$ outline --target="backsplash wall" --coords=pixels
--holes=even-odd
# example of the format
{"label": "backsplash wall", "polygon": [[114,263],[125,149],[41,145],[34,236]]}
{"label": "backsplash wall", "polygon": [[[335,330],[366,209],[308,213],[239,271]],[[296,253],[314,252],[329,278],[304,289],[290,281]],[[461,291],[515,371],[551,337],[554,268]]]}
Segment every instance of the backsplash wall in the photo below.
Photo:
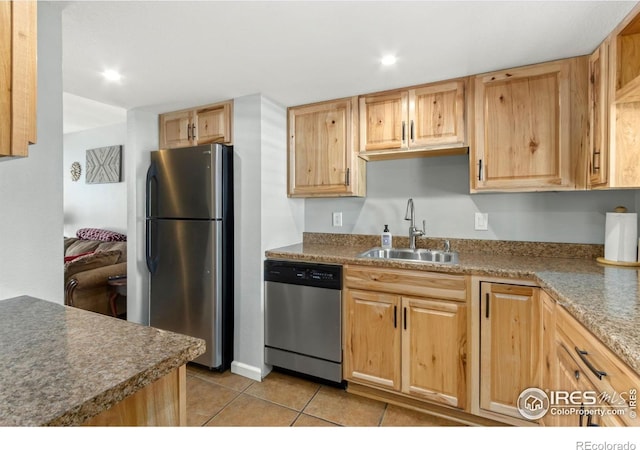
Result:
{"label": "backsplash wall", "polygon": [[[636,212],[640,205],[640,190],[510,193],[497,193],[469,194],[469,178],[468,155],[367,162],[367,198],[305,199],[305,232],[380,234],[387,223],[393,235],[407,236],[410,222],[404,220],[408,197],[414,198],[416,226],[422,228],[422,220],[426,220],[426,236],[433,237],[602,244],[604,240],[605,213],[620,205],[626,206],[629,212]],[[488,213],[488,231],[474,230],[474,212]],[[332,227],[332,212],[343,212],[343,227]]]}

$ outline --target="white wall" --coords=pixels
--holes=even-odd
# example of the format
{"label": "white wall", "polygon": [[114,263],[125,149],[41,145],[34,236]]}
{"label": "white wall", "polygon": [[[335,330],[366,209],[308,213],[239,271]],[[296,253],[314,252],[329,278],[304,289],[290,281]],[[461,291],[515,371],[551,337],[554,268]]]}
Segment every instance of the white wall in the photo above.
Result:
{"label": "white wall", "polygon": [[124,162],[129,174],[126,178],[127,198],[127,284],[127,320],[146,325],[149,325],[149,278],[145,258],[145,215],[146,173],[150,163],[150,151],[158,149],[158,115],[140,110],[129,110],[127,114],[127,128],[126,149]]}
{"label": "white wall", "polygon": [[234,359],[231,371],[259,381],[269,370],[264,364],[264,336],[263,267],[265,249],[294,243],[301,241],[304,209],[304,201],[286,199],[286,109],[259,95],[251,95],[234,99],[234,185],[235,229],[235,283]]}
{"label": "white wall", "polygon": [[[127,192],[126,188],[127,168],[124,163],[127,149],[125,145],[126,137],[126,122],[118,124],[76,132],[64,134],[63,180],[64,194],[64,236],[74,236],[79,228],[88,227],[106,229],[126,234],[127,230]],[[121,164],[121,182],[116,183],[86,184],[86,150],[113,145],[122,145]],[[75,161],[79,162],[82,169],[79,181],[72,181],[70,174],[70,166]]]}
{"label": "white wall", "polygon": [[59,4],[47,2],[38,2],[38,47],[37,144],[30,146],[28,158],[18,159],[0,159],[0,299],[23,295],[29,295],[63,304],[63,222],[62,151],[63,144],[62,129],[62,94],[61,11]]}
{"label": "white wall", "polygon": [[[305,231],[338,233],[377,234],[382,232],[384,224],[388,224],[393,235],[407,236],[409,224],[404,218],[408,198],[413,197],[416,211],[416,225],[422,228],[422,219],[426,220],[426,235],[432,237],[443,237],[527,241],[588,243],[604,243],[605,213],[620,205],[626,206],[630,212],[636,211],[640,201],[636,190],[560,192],[489,194],[489,193],[469,195],[468,155],[371,162],[367,163],[367,198],[321,199],[307,199],[305,211]],[[474,212],[488,213],[489,229],[485,231],[474,231]],[[343,227],[332,227],[331,214],[335,211],[343,211]]]}

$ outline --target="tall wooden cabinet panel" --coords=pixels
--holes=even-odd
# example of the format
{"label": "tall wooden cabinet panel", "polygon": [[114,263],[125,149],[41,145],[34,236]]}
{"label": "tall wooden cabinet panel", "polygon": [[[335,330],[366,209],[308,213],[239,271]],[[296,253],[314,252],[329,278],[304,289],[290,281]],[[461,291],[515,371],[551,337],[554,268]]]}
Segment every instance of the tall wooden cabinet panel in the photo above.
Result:
{"label": "tall wooden cabinet panel", "polygon": [[[556,350],[557,350],[555,330],[556,329],[555,318],[555,300],[547,294],[544,290],[540,290],[539,293],[542,310],[542,328],[541,385],[539,387],[546,391],[557,388],[558,384],[558,367]],[[547,413],[540,421],[546,426],[551,426],[556,425],[556,416]]]}
{"label": "tall wooden cabinet panel", "polygon": [[288,192],[289,197],[319,197],[364,196],[366,191],[366,163],[357,156],[357,97],[288,108],[289,149],[288,170],[289,175]]}
{"label": "tall wooden cabinet panel", "polygon": [[467,326],[466,305],[453,302],[428,299],[402,298],[403,321],[402,342],[402,391],[408,394],[463,409],[466,405],[467,367]]}
{"label": "tall wooden cabinet panel", "polygon": [[400,331],[398,318],[399,310],[399,297],[395,295],[355,290],[347,290],[345,298],[347,312],[346,316],[345,363],[344,371],[347,378],[395,390],[400,390]]}
{"label": "tall wooden cabinet panel", "polygon": [[37,66],[37,1],[1,1],[0,6],[0,84],[2,88],[0,94],[0,157],[7,156],[23,157],[28,155],[28,145],[36,142]]}
{"label": "tall wooden cabinet panel", "polygon": [[160,148],[178,148],[211,143],[232,143],[232,124],[233,104],[232,100],[209,105],[161,114],[159,118],[160,138]]}
{"label": "tall wooden cabinet panel", "polygon": [[465,80],[454,80],[421,86],[403,90],[391,91],[363,96],[359,99],[360,117],[360,156],[368,160],[391,159],[406,157],[425,156],[432,154],[466,153],[466,105]]}
{"label": "tall wooden cabinet panel", "polygon": [[480,290],[481,294],[480,312],[481,316],[480,331],[480,408],[489,411],[522,419],[517,409],[517,400],[521,392],[528,387],[540,386],[540,362],[542,341],[539,288],[497,283],[482,282]]}
{"label": "tall wooden cabinet panel", "polygon": [[470,162],[471,192],[490,191],[521,191],[566,190],[585,187],[586,169],[584,165],[587,95],[587,59],[582,57],[562,60],[495,72],[476,76],[474,80],[474,100],[475,126],[470,148]]}
{"label": "tall wooden cabinet panel", "polygon": [[614,188],[640,188],[640,130],[638,125],[640,121],[640,5],[637,5],[613,32],[610,36],[609,55],[609,134],[610,138],[609,159],[609,182],[607,187]]}

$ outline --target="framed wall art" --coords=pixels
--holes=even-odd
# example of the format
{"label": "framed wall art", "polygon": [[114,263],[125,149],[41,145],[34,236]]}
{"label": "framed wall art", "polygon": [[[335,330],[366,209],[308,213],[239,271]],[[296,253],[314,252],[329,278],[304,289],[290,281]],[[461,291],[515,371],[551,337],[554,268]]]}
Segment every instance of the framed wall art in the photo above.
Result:
{"label": "framed wall art", "polygon": [[122,146],[118,145],[86,150],[86,163],[85,168],[86,172],[85,179],[87,184],[116,183],[121,181],[121,154]]}

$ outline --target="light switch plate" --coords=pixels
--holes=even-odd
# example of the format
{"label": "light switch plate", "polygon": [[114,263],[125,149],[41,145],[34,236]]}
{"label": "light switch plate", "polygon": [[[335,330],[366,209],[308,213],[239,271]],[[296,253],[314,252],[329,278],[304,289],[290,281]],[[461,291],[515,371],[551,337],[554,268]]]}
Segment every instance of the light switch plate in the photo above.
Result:
{"label": "light switch plate", "polygon": [[488,230],[488,213],[484,213],[476,212],[475,215],[475,230]]}
{"label": "light switch plate", "polygon": [[341,227],[342,225],[342,212],[333,212],[332,217],[332,225],[335,227]]}

